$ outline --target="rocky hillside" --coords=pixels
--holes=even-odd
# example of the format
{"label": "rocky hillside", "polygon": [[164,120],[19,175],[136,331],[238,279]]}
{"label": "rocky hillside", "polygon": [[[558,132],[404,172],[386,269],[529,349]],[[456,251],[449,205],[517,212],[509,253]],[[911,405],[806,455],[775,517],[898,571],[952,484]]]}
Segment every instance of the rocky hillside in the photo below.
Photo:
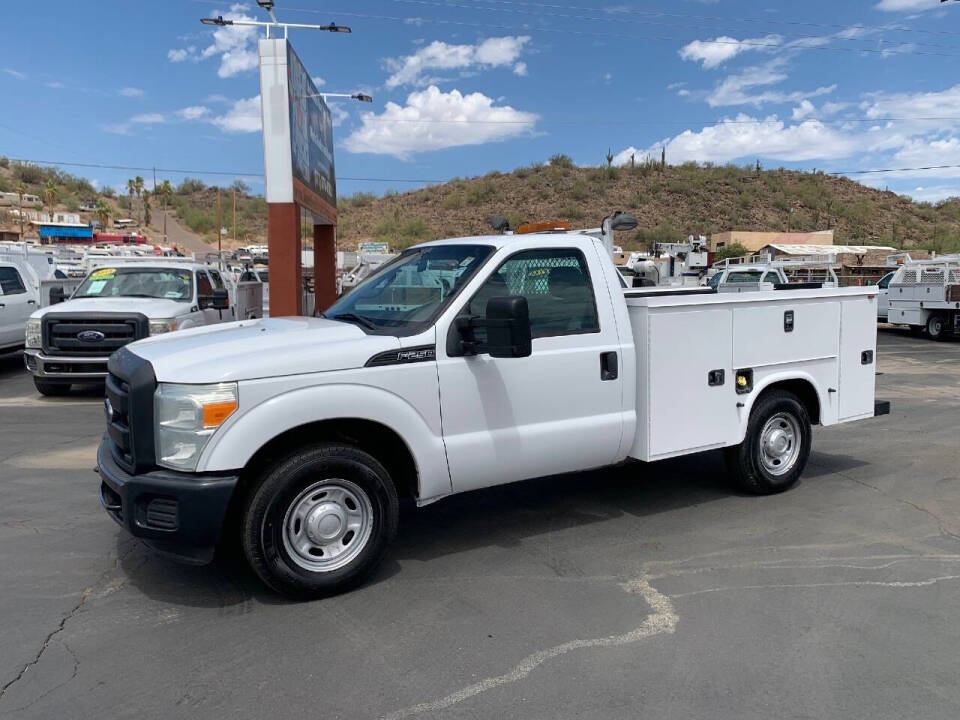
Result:
{"label": "rocky hillside", "polygon": [[[428,239],[490,232],[489,217],[506,216],[514,227],[523,221],[568,220],[575,227],[596,226],[602,217],[617,209],[634,214],[640,222],[639,228],[616,239],[627,248],[646,247],[652,240],[666,241],[727,230],[806,231],[835,228],[837,244],[880,244],[960,253],[960,197],[934,204],[923,203],[823,173],[690,164],[662,168],[654,162],[626,168],[584,168],[575,166],[567,156],[557,155],[548,162],[469,179],[455,179],[447,183],[405,193],[387,192],[383,197],[362,193],[340,198],[339,244],[346,249],[366,240],[388,241],[394,250]],[[54,169],[11,163],[0,157],[0,190],[14,190],[18,181],[24,181],[28,192],[44,197],[43,189],[52,182],[56,189],[53,199],[56,209],[75,210],[80,201],[106,198],[113,216],[140,216],[142,203],[125,195],[97,193],[87,180]],[[187,177],[174,187],[169,201],[181,224],[210,241],[215,241],[217,189]],[[222,192],[223,226],[233,232],[233,190],[237,191],[237,239],[224,245],[266,242],[266,203],[239,181]],[[150,199],[155,213],[161,207],[161,198]]]}
{"label": "rocky hillside", "polygon": [[338,236],[347,244],[367,239],[388,240],[395,249],[429,238],[489,232],[488,218],[493,215],[505,215],[513,225],[531,220],[568,220],[575,226],[596,226],[602,217],[618,209],[634,214],[641,222],[638,230],[617,239],[626,247],[641,247],[653,240],[666,240],[727,230],[802,231],[836,228],[836,243],[885,245],[960,250],[960,198],[932,205],[871,188],[848,179],[815,173],[780,170],[757,170],[753,167],[684,165],[664,168],[650,162],[633,168],[580,168],[561,155],[546,163],[521,168],[509,173],[491,173],[480,178],[464,179],[401,194],[389,193],[380,198],[363,193],[340,199],[341,221]]}

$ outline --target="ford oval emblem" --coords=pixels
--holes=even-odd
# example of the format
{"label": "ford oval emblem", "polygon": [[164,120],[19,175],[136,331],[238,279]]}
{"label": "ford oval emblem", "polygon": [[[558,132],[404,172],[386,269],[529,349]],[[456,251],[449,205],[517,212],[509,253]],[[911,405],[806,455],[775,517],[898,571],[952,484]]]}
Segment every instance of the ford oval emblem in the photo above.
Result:
{"label": "ford oval emblem", "polygon": [[94,330],[87,330],[79,332],[75,337],[82,342],[99,342],[105,339],[105,334],[102,332]]}

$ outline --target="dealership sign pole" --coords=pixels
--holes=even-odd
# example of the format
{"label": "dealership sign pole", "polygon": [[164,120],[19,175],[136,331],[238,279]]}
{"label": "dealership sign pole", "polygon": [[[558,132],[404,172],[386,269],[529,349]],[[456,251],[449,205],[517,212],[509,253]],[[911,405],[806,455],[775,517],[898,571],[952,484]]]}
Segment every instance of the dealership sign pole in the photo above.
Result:
{"label": "dealership sign pole", "polygon": [[[331,112],[287,39],[289,28],[296,28],[349,33],[351,29],[345,26],[278,23],[272,13],[273,2],[257,2],[271,14],[271,23],[218,17],[201,20],[206,24],[265,26],[268,36],[258,42],[267,219],[271,293],[271,316],[303,315],[304,303],[301,248],[303,229],[311,230],[314,252],[314,309],[326,309],[336,300],[336,191]],[[282,28],[283,38],[276,31]]]}

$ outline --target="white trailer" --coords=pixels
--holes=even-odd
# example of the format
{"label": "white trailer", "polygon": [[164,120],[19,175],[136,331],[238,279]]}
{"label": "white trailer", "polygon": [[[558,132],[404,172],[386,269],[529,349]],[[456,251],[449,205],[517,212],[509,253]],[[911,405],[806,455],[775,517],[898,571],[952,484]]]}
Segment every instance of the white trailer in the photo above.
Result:
{"label": "white trailer", "polygon": [[926,260],[908,261],[899,268],[890,280],[887,289],[887,319],[889,323],[907,325],[916,333],[925,330],[931,339],[940,340],[953,333],[960,332],[960,254]]}

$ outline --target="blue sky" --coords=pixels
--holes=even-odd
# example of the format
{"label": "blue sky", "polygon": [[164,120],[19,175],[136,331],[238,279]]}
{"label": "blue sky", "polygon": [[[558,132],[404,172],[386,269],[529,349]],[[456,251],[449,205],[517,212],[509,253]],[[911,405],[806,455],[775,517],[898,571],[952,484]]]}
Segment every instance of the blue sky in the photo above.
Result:
{"label": "blue sky", "polygon": [[[928,0],[809,0],[803,3],[712,0],[601,3],[596,0],[277,0],[277,15],[286,22],[349,24],[353,35],[291,31],[291,42],[324,92],[366,91],[375,103],[333,102],[339,194],[418,187],[400,180],[439,180],[513,168],[565,152],[579,164],[601,164],[609,148],[621,163],[666,149],[668,161],[736,162],[837,171],[960,164],[960,4]],[[209,183],[233,181],[205,171],[258,173],[263,169],[255,30],[201,26],[201,16],[266,18],[256,4],[190,0],[85,3],[46,0],[42,19],[26,2],[6,9],[0,79],[4,110],[0,118],[0,155],[40,160],[194,170]],[[853,176],[864,182],[929,200],[960,194],[960,168]],[[64,167],[104,185],[124,185],[132,171]],[[261,177],[243,176],[256,191],[262,191]],[[157,173],[177,183],[183,173]]]}

